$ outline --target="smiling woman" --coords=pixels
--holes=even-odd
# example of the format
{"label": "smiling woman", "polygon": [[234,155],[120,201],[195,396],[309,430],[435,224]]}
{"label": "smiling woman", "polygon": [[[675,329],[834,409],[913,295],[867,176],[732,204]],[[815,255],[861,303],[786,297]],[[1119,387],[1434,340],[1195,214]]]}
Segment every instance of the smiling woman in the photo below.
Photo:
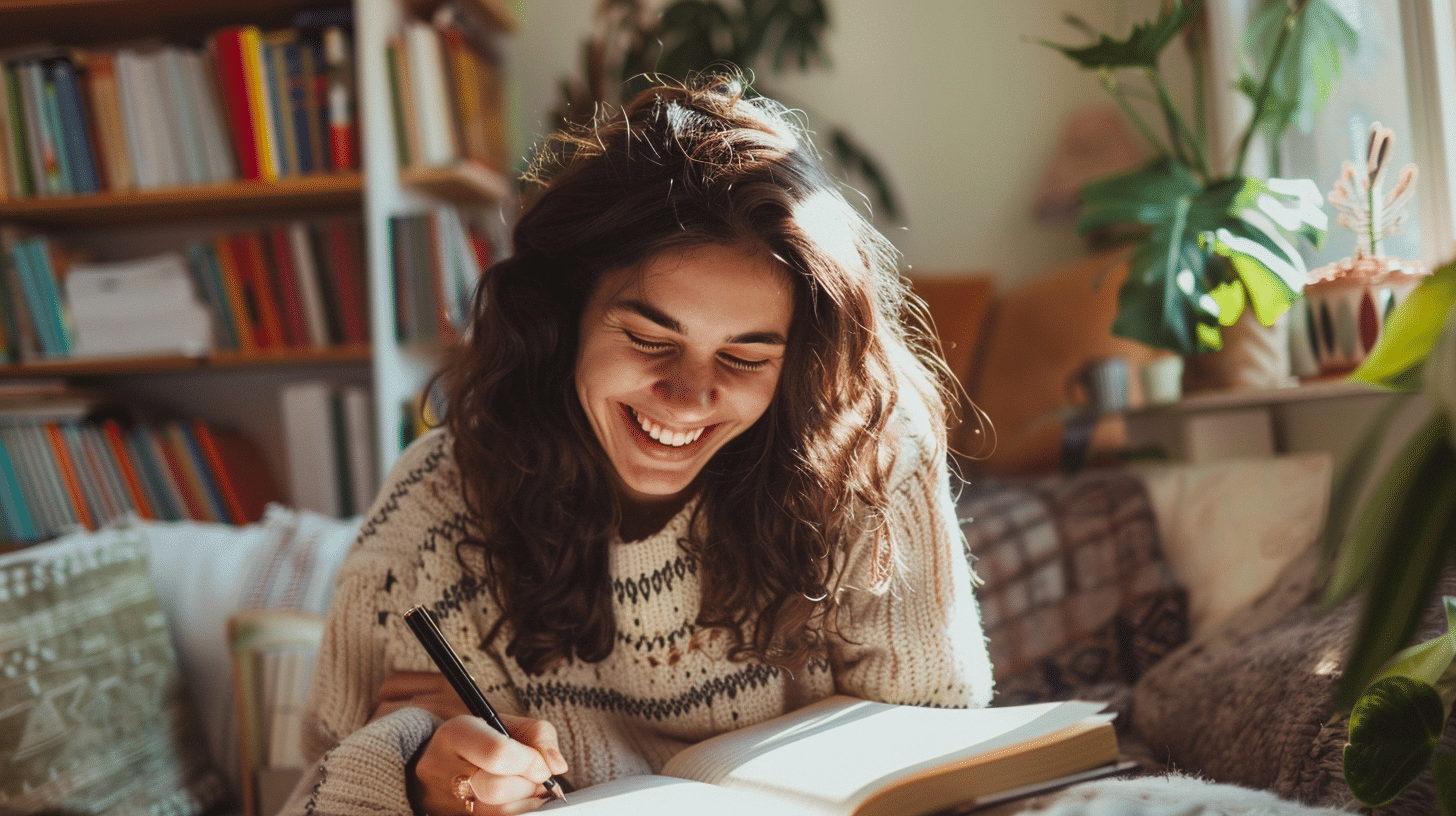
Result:
{"label": "smiling woman", "polygon": [[[514,254],[489,268],[475,299],[471,332],[440,376],[449,397],[444,424],[404,452],[341,571],[319,660],[307,742],[318,763],[284,813],[324,812],[368,787],[370,801],[440,816],[518,812],[536,805],[551,773],[579,786],[657,770],[685,745],[783,714],[836,692],[889,702],[944,706],[984,705],[991,694],[990,670],[946,470],[946,409],[930,338],[901,318],[915,312],[887,241],[842,197],[797,121],[775,102],[749,96],[734,77],[709,77],[685,87],[654,87],[587,130],[559,133],[544,146],[530,177],[543,185],[528,200],[513,233]],[[508,740],[467,717],[401,620],[416,604],[428,607],[512,732]]]}

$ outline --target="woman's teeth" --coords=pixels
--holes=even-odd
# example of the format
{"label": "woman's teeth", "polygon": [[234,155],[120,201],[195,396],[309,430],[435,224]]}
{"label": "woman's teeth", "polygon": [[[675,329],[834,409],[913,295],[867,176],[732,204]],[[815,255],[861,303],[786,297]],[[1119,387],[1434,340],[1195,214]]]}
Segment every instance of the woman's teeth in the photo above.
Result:
{"label": "woman's teeth", "polygon": [[633,413],[643,431],[654,440],[661,444],[673,447],[681,447],[697,441],[706,428],[702,427],[687,431],[670,431],[652,420],[633,411]]}

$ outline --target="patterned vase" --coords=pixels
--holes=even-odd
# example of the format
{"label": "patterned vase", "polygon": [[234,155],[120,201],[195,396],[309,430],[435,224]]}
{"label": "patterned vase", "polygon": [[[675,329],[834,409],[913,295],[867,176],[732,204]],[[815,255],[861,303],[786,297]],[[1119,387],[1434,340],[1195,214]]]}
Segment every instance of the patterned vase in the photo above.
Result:
{"label": "patterned vase", "polygon": [[1294,341],[1307,343],[1321,377],[1344,375],[1359,365],[1378,341],[1388,316],[1430,272],[1419,263],[1386,256],[1375,257],[1359,255],[1311,271],[1302,302],[1293,308],[1305,308],[1305,336]]}

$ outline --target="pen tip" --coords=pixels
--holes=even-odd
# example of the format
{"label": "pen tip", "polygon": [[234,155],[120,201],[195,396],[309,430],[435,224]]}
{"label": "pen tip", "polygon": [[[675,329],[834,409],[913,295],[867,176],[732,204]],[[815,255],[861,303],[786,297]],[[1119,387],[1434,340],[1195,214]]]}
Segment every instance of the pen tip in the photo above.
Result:
{"label": "pen tip", "polygon": [[561,785],[553,778],[545,782],[544,785],[550,794],[555,798],[566,804],[567,800]]}

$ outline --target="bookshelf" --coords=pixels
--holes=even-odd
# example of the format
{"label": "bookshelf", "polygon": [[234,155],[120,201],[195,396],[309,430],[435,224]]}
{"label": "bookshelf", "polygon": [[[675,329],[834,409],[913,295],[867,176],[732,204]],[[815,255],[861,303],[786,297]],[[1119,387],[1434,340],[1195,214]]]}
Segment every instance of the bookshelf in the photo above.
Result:
{"label": "bookshelf", "polygon": [[[391,217],[444,204],[488,210],[509,202],[513,184],[504,174],[474,161],[455,161],[440,167],[399,166],[385,48],[407,18],[429,20],[443,3],[435,0],[346,0],[331,7],[352,10],[352,35],[349,46],[354,89],[354,140],[358,166],[276,178],[37,197],[0,196],[0,226],[53,236],[101,261],[120,261],[182,246],[185,241],[227,230],[261,230],[281,221],[358,218],[367,329],[363,342],[335,342],[327,346],[110,357],[29,359],[23,362],[0,362],[0,382],[54,377],[241,430],[256,441],[279,484],[287,484],[289,460],[277,396],[289,383],[317,378],[339,387],[365,385],[370,389],[377,470],[382,475],[400,452],[400,429],[408,420],[405,405],[423,387],[439,358],[440,344],[400,340],[395,323],[395,275],[389,231]],[[320,7],[316,0],[23,0],[0,0],[0,49],[16,51],[41,41],[98,52],[144,41],[200,47],[212,32],[236,25],[254,25],[263,31],[287,28],[299,13]],[[507,36],[516,26],[507,0],[452,0],[497,36]]]}

